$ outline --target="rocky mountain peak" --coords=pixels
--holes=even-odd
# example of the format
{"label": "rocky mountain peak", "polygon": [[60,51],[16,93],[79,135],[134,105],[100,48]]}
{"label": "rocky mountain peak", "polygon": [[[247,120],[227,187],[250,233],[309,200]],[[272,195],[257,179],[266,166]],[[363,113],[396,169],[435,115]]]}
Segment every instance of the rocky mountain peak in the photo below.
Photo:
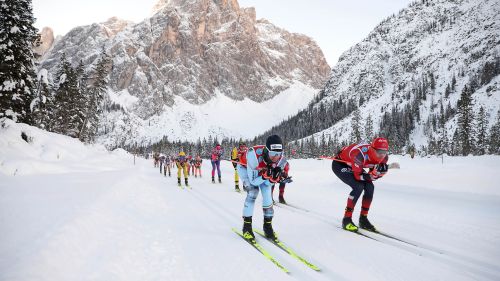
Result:
{"label": "rocky mountain peak", "polygon": [[40,33],[40,45],[33,50],[39,55],[44,56],[47,52],[52,46],[54,42],[54,33],[51,27],[44,27]]}
{"label": "rocky mountain peak", "polygon": [[[113,18],[103,23],[75,28],[59,40],[41,66],[53,73],[63,52],[75,64],[81,60],[87,64],[95,63],[101,50],[105,48],[112,59],[109,80],[110,90],[114,93],[123,93],[135,102],[126,104],[129,116],[137,124],[172,110],[180,101],[199,106],[223,96],[235,101],[249,100],[254,103],[261,103],[270,100],[294,86],[308,89],[304,96],[308,96],[322,87],[327,79],[330,69],[319,46],[309,37],[288,32],[266,21],[257,21],[255,8],[240,8],[237,0],[161,0],[154,7],[154,15],[136,24]],[[179,135],[190,134],[189,130],[183,127]],[[192,123],[198,122],[190,118]]]}
{"label": "rocky mountain peak", "polygon": [[106,21],[102,23],[100,23],[104,26],[109,37],[112,37],[118,33],[122,31],[128,26],[133,24],[133,22],[117,18],[118,17],[111,17]]}

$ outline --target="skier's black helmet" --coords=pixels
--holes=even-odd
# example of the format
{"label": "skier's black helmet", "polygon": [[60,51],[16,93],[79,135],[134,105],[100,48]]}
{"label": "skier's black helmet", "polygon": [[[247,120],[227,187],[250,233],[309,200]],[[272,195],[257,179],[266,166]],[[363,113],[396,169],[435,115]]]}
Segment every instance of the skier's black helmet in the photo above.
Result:
{"label": "skier's black helmet", "polygon": [[272,135],[267,138],[266,143],[266,148],[265,146],[263,157],[264,155],[264,161],[268,164],[272,162],[270,156],[273,157],[277,155],[281,155],[283,151],[283,143],[281,138],[277,135]]}
{"label": "skier's black helmet", "polygon": [[268,151],[282,152],[283,150],[283,143],[281,138],[277,135],[272,135],[268,137],[266,141],[266,147]]}

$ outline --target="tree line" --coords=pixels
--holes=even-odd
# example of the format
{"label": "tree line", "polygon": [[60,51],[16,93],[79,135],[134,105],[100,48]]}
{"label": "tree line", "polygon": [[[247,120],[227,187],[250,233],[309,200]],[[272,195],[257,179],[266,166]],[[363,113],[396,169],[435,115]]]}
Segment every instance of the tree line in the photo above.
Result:
{"label": "tree line", "polygon": [[82,62],[75,66],[70,63],[64,53],[61,57],[57,72],[53,76],[43,68],[37,73],[36,68],[38,55],[32,50],[40,45],[40,36],[34,25],[35,19],[32,13],[32,0],[3,0],[0,8],[0,118],[5,117],[50,131],[70,136],[85,142],[93,142],[96,136],[100,117],[102,113],[104,97],[108,83],[107,79],[110,60],[104,49],[95,65],[86,65]]}

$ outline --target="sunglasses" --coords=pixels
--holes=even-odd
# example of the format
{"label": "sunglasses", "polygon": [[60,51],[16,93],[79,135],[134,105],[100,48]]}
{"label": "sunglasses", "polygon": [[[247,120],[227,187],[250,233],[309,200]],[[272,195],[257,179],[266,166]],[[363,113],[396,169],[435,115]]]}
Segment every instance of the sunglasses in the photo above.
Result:
{"label": "sunglasses", "polygon": [[377,149],[375,150],[378,155],[387,155],[388,153],[388,151],[386,150],[381,149]]}
{"label": "sunglasses", "polygon": [[268,151],[268,153],[270,157],[274,157],[281,156],[282,154],[282,152],[280,151]]}

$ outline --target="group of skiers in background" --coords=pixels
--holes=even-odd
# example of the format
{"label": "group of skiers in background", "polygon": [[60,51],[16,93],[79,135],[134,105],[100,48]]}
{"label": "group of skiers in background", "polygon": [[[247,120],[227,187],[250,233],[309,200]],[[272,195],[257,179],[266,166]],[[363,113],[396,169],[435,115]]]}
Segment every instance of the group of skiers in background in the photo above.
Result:
{"label": "group of skiers in background", "polygon": [[159,167],[161,173],[165,176],[167,176],[167,171],[170,178],[171,174],[171,169],[177,166],[177,173],[178,185],[181,185],[181,176],[184,175],[184,181],[186,186],[189,186],[189,182],[188,179],[190,175],[195,175],[193,176],[202,178],[201,168],[203,159],[199,155],[195,157],[190,156],[186,156],[185,152],[181,151],[177,156],[170,156],[157,153],[153,153],[153,160],[155,168]]}
{"label": "group of skiers in background", "polygon": [[[243,227],[242,232],[245,239],[254,240],[255,236],[252,229],[252,220],[255,201],[260,191],[262,195],[262,204],[264,219],[263,229],[267,238],[276,240],[277,238],[272,226],[272,222],[274,215],[273,205],[276,204],[273,198],[275,185],[279,186],[278,203],[287,204],[284,198],[286,184],[291,183],[293,179],[289,175],[290,165],[284,154],[284,143],[278,135],[271,135],[267,139],[265,144],[249,147],[241,141],[238,147],[234,147],[231,152],[231,159],[222,159],[224,151],[220,144],[216,144],[209,157],[212,165],[212,183],[215,183],[215,173],[217,172],[218,182],[222,184],[220,164],[222,160],[231,161],[234,168],[234,174],[235,190],[240,192],[240,179],[243,190],[247,192],[243,209]],[[344,147],[332,157],[328,158],[332,160],[332,171],[339,179],[350,187],[351,191],[348,196],[341,226],[346,230],[355,232],[359,230],[352,220],[352,215],[358,200],[363,193],[359,222],[359,227],[369,231],[377,231],[368,219],[369,210],[373,199],[374,189],[373,182],[383,177],[388,171],[388,156],[389,144],[387,139],[378,137],[369,143],[354,143]],[[160,167],[160,173],[171,175],[170,169],[172,165],[176,165],[178,169],[178,184],[181,185],[181,171],[184,176],[186,186],[188,186],[188,176],[192,173],[196,177],[201,176],[201,168],[202,160],[200,154],[194,158],[181,151],[176,158],[156,153],[153,157],[155,167]]]}

